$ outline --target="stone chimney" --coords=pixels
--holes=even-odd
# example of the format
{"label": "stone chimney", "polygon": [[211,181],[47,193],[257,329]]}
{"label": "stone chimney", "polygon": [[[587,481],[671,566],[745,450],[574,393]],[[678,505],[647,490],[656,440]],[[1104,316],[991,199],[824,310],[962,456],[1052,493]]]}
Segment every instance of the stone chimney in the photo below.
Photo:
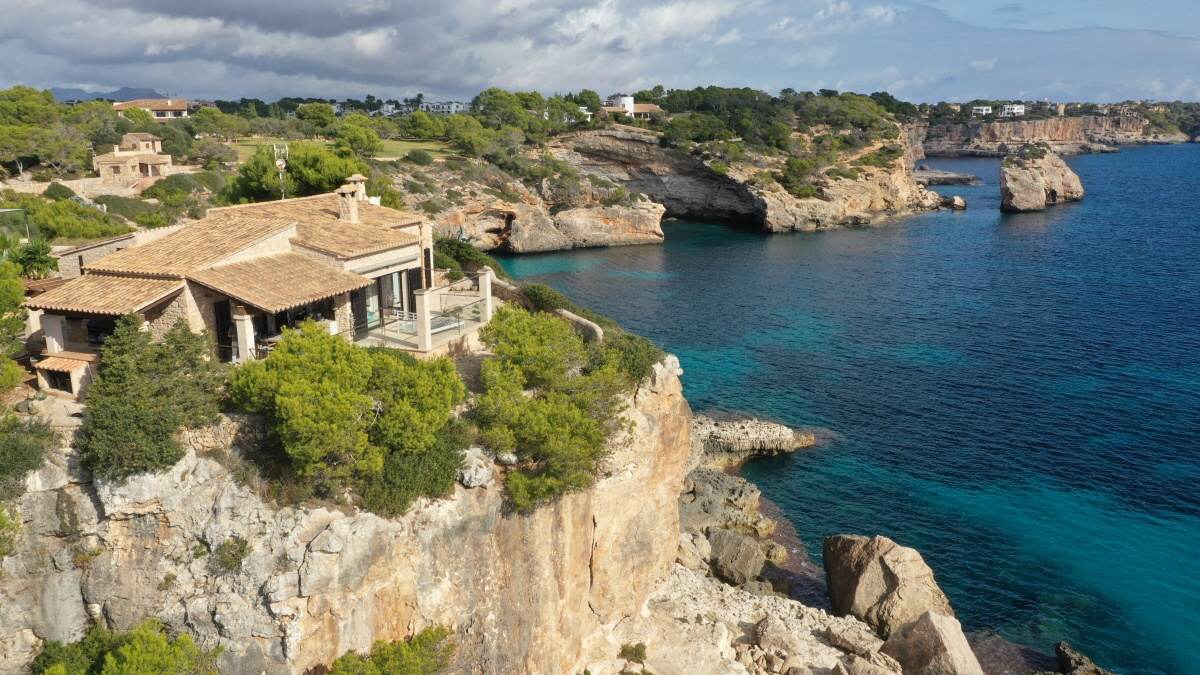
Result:
{"label": "stone chimney", "polygon": [[367,201],[366,187],[367,177],[357,173],[347,179],[349,185],[355,188],[355,196],[358,201]]}
{"label": "stone chimney", "polygon": [[339,198],[339,218],[347,221],[351,223],[359,223],[357,188],[350,184],[346,184],[338,188],[335,192]]}

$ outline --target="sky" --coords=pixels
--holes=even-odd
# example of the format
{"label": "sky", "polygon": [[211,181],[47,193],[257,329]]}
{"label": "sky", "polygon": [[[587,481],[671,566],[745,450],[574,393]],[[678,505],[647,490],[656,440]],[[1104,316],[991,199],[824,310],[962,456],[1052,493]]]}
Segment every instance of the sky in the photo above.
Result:
{"label": "sky", "polygon": [[1131,99],[1200,100],[1200,0],[809,0],[425,0],[0,0],[0,85],[60,86],[104,92],[122,86],[151,87],[165,94],[198,98],[258,97],[269,101],[282,96],[403,98],[421,92],[434,99],[467,99],[488,86],[553,93],[589,88],[604,94],[650,87],[747,86],[766,90],[830,88],[868,93],[883,89],[912,102],[984,98],[1113,101]]}

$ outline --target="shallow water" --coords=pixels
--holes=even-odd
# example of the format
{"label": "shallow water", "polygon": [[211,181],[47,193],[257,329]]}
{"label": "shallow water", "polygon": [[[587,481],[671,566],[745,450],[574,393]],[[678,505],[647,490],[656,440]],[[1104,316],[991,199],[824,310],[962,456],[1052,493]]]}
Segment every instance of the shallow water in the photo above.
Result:
{"label": "shallow water", "polygon": [[996,160],[928,160],[932,167],[972,172],[986,179],[983,186],[943,186],[941,192],[966,196],[969,210],[920,215],[875,228],[770,236],[699,223],[667,223],[665,245],[556,253],[504,259],[515,276],[549,284],[680,355],[687,394],[695,409],[740,412],[835,430],[836,440],[812,452],[750,463],[744,470],[783,509],[818,560],[822,536],[838,532],[883,533],[922,551],[968,630],[987,628],[1042,650],[1065,638],[1106,666],[1129,673],[1200,673],[1200,523],[1200,145],[1146,148],[1070,159],[1089,192],[1085,201],[1034,214],[1000,215]]}

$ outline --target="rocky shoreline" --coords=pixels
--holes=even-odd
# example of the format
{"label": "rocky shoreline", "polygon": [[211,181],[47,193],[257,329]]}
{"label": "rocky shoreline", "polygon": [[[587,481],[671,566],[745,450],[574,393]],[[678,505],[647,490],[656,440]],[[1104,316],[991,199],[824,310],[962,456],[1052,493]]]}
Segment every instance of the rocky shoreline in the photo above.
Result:
{"label": "rocky shoreline", "polygon": [[977,121],[957,124],[915,125],[917,130],[912,135],[922,144],[924,155],[932,157],[1003,157],[1025,143],[1045,143],[1057,154],[1117,153],[1121,145],[1170,144],[1188,142],[1185,134],[1146,134],[1148,121],[1138,116],[1080,116],[986,122]]}
{"label": "rocky shoreline", "polygon": [[[757,486],[731,472],[746,460],[811,447],[812,434],[798,434],[785,426],[756,419],[720,421],[698,414],[693,421],[692,455],[680,503],[681,535],[675,570],[648,602],[649,619],[626,626],[626,636],[635,631],[654,634],[654,672],[693,672],[808,675],[824,668],[839,675],[883,675],[900,672],[945,675],[1047,675],[1054,673],[1097,675],[1108,673],[1063,642],[1055,646],[1057,658],[1012,643],[992,633],[965,634],[955,617],[954,610],[919,553],[882,536],[834,535],[823,541],[824,571],[809,558],[802,542],[777,507],[763,498]],[[741,636],[728,624],[733,621],[743,630]],[[697,653],[706,655],[697,670]]]}

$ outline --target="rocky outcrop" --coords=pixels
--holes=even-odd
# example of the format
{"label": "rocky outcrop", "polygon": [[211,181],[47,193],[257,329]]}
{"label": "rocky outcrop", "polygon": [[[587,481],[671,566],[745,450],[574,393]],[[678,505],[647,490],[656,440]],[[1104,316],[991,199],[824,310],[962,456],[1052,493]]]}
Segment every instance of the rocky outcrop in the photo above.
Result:
{"label": "rocky outcrop", "polygon": [[786,453],[813,446],[816,442],[816,435],[810,431],[798,431],[784,425],[754,418],[742,419],[720,420],[704,415],[694,415],[692,422],[692,436],[696,465],[723,468],[735,466],[753,457]]}
{"label": "rocky outcrop", "polygon": [[[256,436],[234,420],[188,437],[188,455],[167,472],[138,476],[121,485],[93,481],[79,469],[71,451],[60,452],[28,481],[29,490],[19,501],[24,536],[16,552],[0,563],[0,673],[18,673],[46,639],[77,640],[92,620],[122,630],[150,615],[191,634],[205,647],[223,647],[222,673],[298,673],[328,662],[347,650],[367,650],[374,640],[401,639],[430,624],[455,627],[461,672],[577,673],[588,636],[636,616],[676,558],[678,543],[677,501],[690,444],[689,411],[681,393],[677,361],[670,357],[634,397],[627,413],[634,426],[614,446],[595,485],[528,514],[507,513],[498,481],[503,468],[494,465],[490,482],[474,457],[463,478],[477,487],[458,487],[447,499],[418,501],[402,518],[386,519],[370,513],[273,506],[237,479],[235,447],[252,447]],[[233,567],[216,565],[209,552],[235,536],[250,543],[248,555]]]}
{"label": "rocky outcrop", "polygon": [[914,171],[914,178],[919,184],[926,185],[975,185],[981,182],[979,177],[971,174],[924,168],[919,168]]}
{"label": "rocky outcrop", "polygon": [[916,550],[901,546],[884,536],[867,537],[852,535],[835,535],[824,540],[823,551],[829,597],[835,613],[854,616],[861,619],[885,637],[931,610],[947,616],[955,616],[949,601],[935,581],[933,573]]}
{"label": "rocky outcrop", "polygon": [[1114,675],[1111,671],[1101,668],[1087,656],[1077,651],[1068,642],[1060,642],[1055,645],[1055,650],[1059,673],[1066,675]]}
{"label": "rocky outcrop", "polygon": [[929,156],[1003,156],[1025,143],[1046,143],[1055,153],[1068,154],[1115,151],[1112,145],[1131,144],[1153,144],[1185,142],[1185,136],[1145,134],[1149,122],[1138,116],[1089,116],[933,125],[928,127],[923,139],[924,153]]}
{"label": "rocky outcrop", "polygon": [[[899,158],[888,168],[866,167],[859,180],[831,180],[823,188],[824,198],[796,198],[772,181],[762,182],[754,179],[765,167],[739,164],[720,172],[711,168],[701,157],[661,146],[658,135],[636,128],[620,126],[561,135],[550,143],[547,150],[556,158],[574,166],[582,172],[621,185],[633,192],[641,193],[665,207],[667,217],[698,218],[728,222],[775,232],[818,229],[876,222],[887,217],[918,210],[938,208],[937,194],[926,191],[912,179],[911,165]],[[900,134],[902,145],[908,136]]]}
{"label": "rocky outcrop", "polygon": [[1058,203],[1081,200],[1084,195],[1084,189],[1079,178],[1061,158],[1043,147],[1033,146],[1023,146],[1018,153],[1005,157],[1000,170],[1001,210],[1010,212],[1037,211]]}
{"label": "rocky outcrop", "polygon": [[879,651],[882,643],[864,624],[852,618],[835,616],[784,597],[752,594],[677,564],[662,586],[650,597],[644,612],[596,633],[592,648],[597,657],[584,663],[593,675],[618,674],[627,664],[611,657],[615,645],[641,643],[646,646],[646,668],[661,675],[804,675],[823,672],[895,675],[901,671],[895,660]]}
{"label": "rocky outcrop", "polygon": [[627,206],[595,206],[574,208],[552,214],[543,207],[523,206],[514,208],[514,214],[504,247],[509,251],[523,253],[591,247],[660,243],[663,239],[661,221],[665,210],[662,205],[646,201],[639,201]]}
{"label": "rocky outcrop", "polygon": [[899,627],[888,639],[880,651],[898,660],[906,675],[983,675],[983,671],[956,619],[935,611],[926,611],[914,620]]}

